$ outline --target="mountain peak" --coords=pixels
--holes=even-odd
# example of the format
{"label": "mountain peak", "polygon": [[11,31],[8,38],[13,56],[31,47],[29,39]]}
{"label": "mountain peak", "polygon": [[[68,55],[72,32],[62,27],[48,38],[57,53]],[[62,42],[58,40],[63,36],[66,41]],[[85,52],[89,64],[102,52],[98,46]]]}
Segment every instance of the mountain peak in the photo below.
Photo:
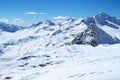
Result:
{"label": "mountain peak", "polygon": [[120,20],[115,17],[113,17],[103,12],[102,12],[98,14],[94,17],[87,17],[84,21],[84,22],[87,26],[91,24],[92,23],[97,25],[98,24],[103,25],[104,27],[104,25],[115,29],[119,29],[120,24]]}
{"label": "mountain peak", "polygon": [[101,12],[95,16],[100,16],[105,17],[106,16],[110,16],[110,15],[104,12]]}
{"label": "mountain peak", "polygon": [[113,19],[113,17],[103,12],[100,13],[95,16],[96,19],[103,20],[111,20],[112,17]]}
{"label": "mountain peak", "polygon": [[76,19],[72,18],[68,18],[67,20],[68,22],[72,22]]}
{"label": "mountain peak", "polygon": [[49,25],[55,25],[55,23],[49,20],[46,20],[42,23]]}
{"label": "mountain peak", "polygon": [[[115,17],[113,17],[107,14],[102,12],[103,13],[99,13],[99,14],[95,16],[95,21],[96,19],[97,24],[106,25],[113,28],[118,29],[120,28],[118,26],[119,26],[120,26],[120,20]],[[116,25],[117,25],[118,25],[117,27]]]}
{"label": "mountain peak", "polygon": [[74,38],[72,42],[74,44],[89,44],[93,46],[96,46],[100,44],[112,44],[119,43],[120,41],[118,38],[114,38],[112,37],[104,31],[95,25],[96,24],[91,23],[84,32],[83,32]]}
{"label": "mountain peak", "polygon": [[46,25],[55,25],[55,23],[49,20],[45,20],[44,22],[39,22],[35,24],[33,24],[29,27],[38,26],[43,25],[41,26]]}
{"label": "mountain peak", "polygon": [[[107,20],[111,18],[109,15],[103,12],[102,12],[98,14],[94,17],[88,17],[85,19],[85,23],[86,25],[90,25],[92,22],[92,24],[96,24],[96,22],[98,23],[99,22],[104,22],[104,20]],[[96,20],[97,21],[95,21],[95,20]],[[100,24],[101,24],[102,23],[100,23]]]}

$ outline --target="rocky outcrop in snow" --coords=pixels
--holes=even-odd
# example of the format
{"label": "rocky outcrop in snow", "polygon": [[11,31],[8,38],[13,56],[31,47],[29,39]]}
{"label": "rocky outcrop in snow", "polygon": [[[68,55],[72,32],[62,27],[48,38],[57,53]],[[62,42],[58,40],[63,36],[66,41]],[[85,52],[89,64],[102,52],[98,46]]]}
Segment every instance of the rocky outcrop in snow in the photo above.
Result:
{"label": "rocky outcrop in snow", "polygon": [[120,41],[118,38],[114,38],[112,37],[104,31],[98,27],[94,24],[90,24],[85,31],[77,35],[79,36],[75,37],[75,39],[71,42],[74,44],[89,44],[93,46],[97,46],[99,44],[112,44],[119,43]]}

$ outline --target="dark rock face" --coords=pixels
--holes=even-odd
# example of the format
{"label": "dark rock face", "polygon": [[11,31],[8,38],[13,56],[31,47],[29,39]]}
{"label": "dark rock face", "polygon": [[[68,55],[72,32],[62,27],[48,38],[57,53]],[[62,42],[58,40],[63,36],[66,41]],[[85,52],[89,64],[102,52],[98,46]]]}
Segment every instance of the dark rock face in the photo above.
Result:
{"label": "dark rock face", "polygon": [[79,34],[73,39],[72,43],[75,44],[88,44],[94,46],[96,46],[100,44],[112,44],[119,43],[120,41],[118,38],[113,38],[108,34],[106,32],[99,28],[94,24],[90,24],[87,29],[83,32]]}
{"label": "dark rock face", "polygon": [[4,51],[0,50],[0,55],[4,53],[2,52]]}
{"label": "dark rock face", "polygon": [[5,77],[6,80],[10,80],[12,77]]}
{"label": "dark rock face", "polygon": [[28,60],[32,58],[35,58],[37,56],[26,56],[19,59],[20,60]]}
{"label": "dark rock face", "polygon": [[52,35],[54,36],[58,34],[62,33],[62,30],[59,30],[55,31]]}

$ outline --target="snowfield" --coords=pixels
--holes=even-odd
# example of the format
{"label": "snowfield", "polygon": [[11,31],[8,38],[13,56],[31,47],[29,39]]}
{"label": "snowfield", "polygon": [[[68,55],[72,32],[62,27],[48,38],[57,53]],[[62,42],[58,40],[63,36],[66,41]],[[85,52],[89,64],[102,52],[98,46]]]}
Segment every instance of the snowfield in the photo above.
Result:
{"label": "snowfield", "polygon": [[[3,80],[7,77],[11,77],[11,80],[110,80],[108,79],[112,80],[116,79],[119,80],[120,78],[119,74],[120,74],[119,66],[120,62],[120,44],[116,44],[114,45],[100,45],[96,47],[80,45],[66,46],[64,46],[60,48],[50,48],[40,49],[39,51],[32,53],[29,52],[23,55],[21,51],[15,54],[16,53],[12,54],[12,51],[10,55],[9,56],[9,52],[7,55],[1,56],[0,63],[0,71],[1,69],[0,76],[1,80]],[[29,48],[30,49],[33,47]]]}
{"label": "snowfield", "polygon": [[[41,22],[30,27],[25,29],[19,30],[13,33],[13,32],[0,31],[0,80],[120,80],[120,43],[114,44],[110,44],[108,43],[104,44],[100,44],[95,47],[92,46],[88,44],[79,44],[81,45],[76,44],[72,44],[71,41],[79,34],[85,31],[90,23],[94,23],[94,21],[97,27],[98,27],[105,32],[111,37],[115,37],[119,39],[120,39],[120,35],[119,20],[113,19],[116,21],[111,21],[113,17],[109,17],[109,19],[105,19],[105,15],[108,18],[107,14],[103,13],[98,15],[96,16],[100,16],[95,19],[93,16],[93,20],[89,19],[86,24],[82,19],[75,19],[71,18],[64,21],[58,24],[59,23],[54,23],[48,20],[44,22]],[[108,24],[103,22],[107,20]],[[96,21],[99,20],[103,20],[104,18],[104,21]],[[101,36],[102,37],[104,35],[99,35],[99,37]],[[112,24],[112,27],[109,25]],[[104,23],[104,25],[102,24],[100,23]],[[100,18],[103,17],[102,19]]]}

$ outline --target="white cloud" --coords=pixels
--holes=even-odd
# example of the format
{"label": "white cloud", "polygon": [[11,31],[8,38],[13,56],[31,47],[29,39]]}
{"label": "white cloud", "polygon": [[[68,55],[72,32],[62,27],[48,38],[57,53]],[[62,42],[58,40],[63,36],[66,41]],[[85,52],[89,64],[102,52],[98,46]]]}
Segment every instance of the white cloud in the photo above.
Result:
{"label": "white cloud", "polygon": [[24,14],[36,15],[38,13],[34,12],[27,12]]}
{"label": "white cloud", "polygon": [[4,22],[8,24],[12,24],[22,26],[27,26],[31,23],[26,23],[20,18],[15,18],[11,20],[6,18],[2,18],[1,17],[0,22]]}
{"label": "white cloud", "polygon": [[40,14],[48,14],[44,12],[26,12],[25,14],[35,15]]}
{"label": "white cloud", "polygon": [[9,23],[9,20],[6,18],[1,18],[0,21],[2,22]]}
{"label": "white cloud", "polygon": [[58,20],[62,20],[70,18],[66,16],[55,16],[57,17],[53,17],[53,19]]}

